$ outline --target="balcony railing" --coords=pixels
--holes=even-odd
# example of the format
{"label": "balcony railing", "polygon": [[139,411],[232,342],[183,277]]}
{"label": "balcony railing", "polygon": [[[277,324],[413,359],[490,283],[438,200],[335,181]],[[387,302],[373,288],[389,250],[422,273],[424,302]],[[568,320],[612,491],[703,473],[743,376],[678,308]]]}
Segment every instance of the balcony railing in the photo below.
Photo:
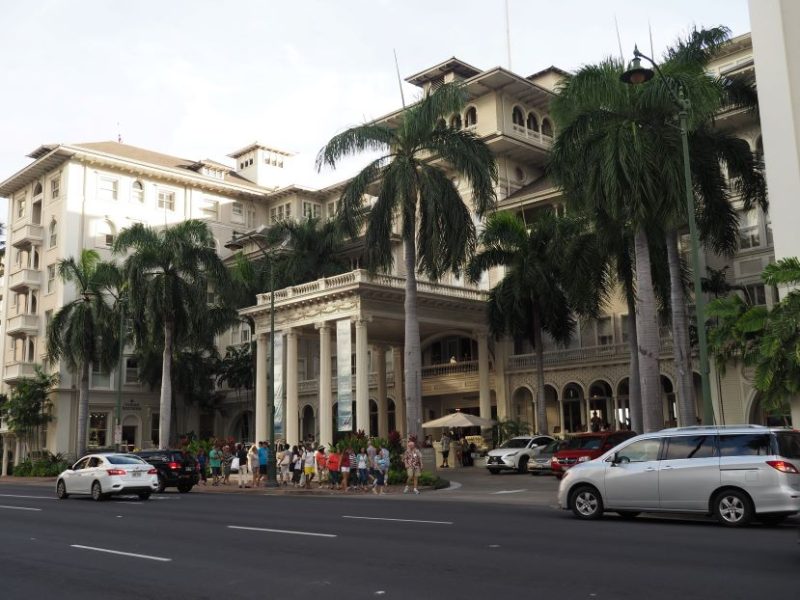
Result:
{"label": "balcony railing", "polygon": [[41,273],[37,270],[29,268],[23,268],[9,275],[9,289],[12,291],[18,291],[24,288],[38,288],[41,284]]}
{"label": "balcony railing", "polygon": [[19,314],[8,319],[6,331],[9,335],[23,334],[36,335],[39,331],[39,319],[38,315],[32,314]]}
{"label": "balcony railing", "polygon": [[[567,349],[544,352],[543,358],[544,366],[549,367],[559,366],[565,364],[585,362],[589,363],[607,360],[627,360],[630,355],[630,347],[628,343],[603,345],[583,348]],[[527,370],[536,368],[536,355],[532,353],[509,356],[508,370]],[[673,350],[672,338],[662,338],[660,342],[660,356],[665,357],[672,354]]]}
{"label": "balcony railing", "polygon": [[11,244],[15,247],[21,248],[33,244],[41,244],[44,238],[44,228],[39,224],[33,223],[27,220],[19,224],[15,224],[11,236]]}
{"label": "balcony railing", "polygon": [[478,373],[478,361],[463,361],[465,362],[446,363],[426,366],[422,367],[422,378],[474,373]]}
{"label": "balcony railing", "polygon": [[525,126],[517,124],[512,124],[512,131],[519,137],[537,141],[540,145],[548,145],[553,143],[553,137],[534,130],[530,129]]}
{"label": "balcony railing", "polygon": [[22,378],[29,378],[35,376],[35,369],[37,365],[36,363],[22,362],[13,362],[5,365],[4,381],[8,383],[16,381]]}

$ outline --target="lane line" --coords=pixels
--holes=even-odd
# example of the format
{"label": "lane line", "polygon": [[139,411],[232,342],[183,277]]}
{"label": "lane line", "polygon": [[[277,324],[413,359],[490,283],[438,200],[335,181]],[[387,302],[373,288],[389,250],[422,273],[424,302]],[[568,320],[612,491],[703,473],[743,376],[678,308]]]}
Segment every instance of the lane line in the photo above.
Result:
{"label": "lane line", "polygon": [[410,519],[388,518],[367,517],[361,516],[343,515],[342,518],[349,519],[369,520],[414,523],[432,524],[449,525],[453,525],[454,523],[450,521],[443,521],[421,520]]}
{"label": "lane line", "polygon": [[140,554],[120,551],[96,547],[81,545],[69,545],[73,548],[117,555],[143,559],[161,562],[172,562],[171,558]]}
{"label": "lane line", "polygon": [[0,509],[18,510],[29,511],[35,511],[39,512],[43,510],[39,508],[22,507],[18,506],[6,505],[0,505]]}
{"label": "lane line", "polygon": [[57,498],[50,496],[40,496],[26,495],[4,494],[0,494],[0,497],[15,498],[38,499],[52,500],[56,500]]}
{"label": "lane line", "polygon": [[519,493],[529,491],[526,489],[517,489],[515,490],[501,490],[503,491],[492,492],[493,495],[510,494]]}
{"label": "lane line", "polygon": [[278,529],[262,528],[230,525],[226,528],[238,530],[257,531],[261,532],[285,534],[306,536],[330,538],[334,538],[339,537],[335,534],[330,534],[311,532]]}

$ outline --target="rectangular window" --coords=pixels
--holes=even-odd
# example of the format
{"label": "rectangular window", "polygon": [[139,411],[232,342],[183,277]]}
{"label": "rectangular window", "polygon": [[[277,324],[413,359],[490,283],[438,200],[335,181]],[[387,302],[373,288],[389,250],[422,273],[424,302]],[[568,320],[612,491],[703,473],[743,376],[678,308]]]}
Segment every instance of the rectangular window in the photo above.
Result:
{"label": "rectangular window", "polygon": [[60,177],[56,177],[50,180],[50,196],[51,200],[54,200],[60,197]]}
{"label": "rectangular window", "polygon": [[55,285],[55,280],[56,268],[55,264],[47,265],[47,276],[46,293],[50,294],[54,291]]}
{"label": "rectangular window", "polygon": [[175,193],[171,191],[160,190],[158,193],[158,208],[174,211],[175,209]]}
{"label": "rectangular window", "polygon": [[240,343],[244,344],[250,342],[251,336],[251,331],[249,326],[242,326],[240,330]]}
{"label": "rectangular window", "polygon": [[597,320],[597,327],[598,345],[609,345],[613,344],[613,323],[611,317],[604,317]]}
{"label": "rectangular window", "polygon": [[153,445],[158,446],[159,440],[159,431],[160,415],[157,413],[151,413],[150,434],[150,440]]}
{"label": "rectangular window", "polygon": [[232,221],[240,223],[244,221],[244,207],[242,203],[238,202],[233,202],[231,207],[232,213]]}
{"label": "rectangular window", "polygon": [[675,460],[699,458],[708,458],[715,457],[714,436],[688,436],[672,437],[668,438],[668,446],[665,458],[667,460]]}
{"label": "rectangular window", "polygon": [[104,234],[104,242],[106,247],[112,247],[114,243],[115,238],[113,234]]}
{"label": "rectangular window", "polygon": [[218,220],[219,214],[219,202],[215,200],[208,198],[203,198],[201,205],[201,212],[203,217],[208,218],[214,220]]}
{"label": "rectangular window", "polygon": [[112,200],[117,200],[118,196],[118,180],[113,178],[105,177],[99,177],[98,198],[105,201]]}
{"label": "rectangular window", "polygon": [[772,225],[771,220],[769,213],[764,213],[765,225],[765,229],[766,243],[769,247],[774,246]]}
{"label": "rectangular window", "polygon": [[17,200],[17,218],[23,218],[26,214],[26,201],[24,198]]}
{"label": "rectangular window", "polygon": [[91,412],[89,420],[89,435],[88,446],[94,448],[107,446],[108,420],[108,413],[100,412]]}
{"label": "rectangular window", "polygon": [[49,248],[54,248],[57,244],[57,238],[58,234],[57,223],[55,220],[52,220],[49,227]]}
{"label": "rectangular window", "polygon": [[739,229],[739,249],[745,249],[760,247],[760,237],[757,211],[753,209],[740,214]]}
{"label": "rectangular window", "polygon": [[719,440],[720,457],[749,456],[764,456],[770,454],[770,438],[769,434],[734,434],[730,435],[720,435]]}
{"label": "rectangular window", "polygon": [[766,306],[766,292],[764,284],[752,284],[748,285],[745,285],[744,288],[746,299],[752,306]]}
{"label": "rectangular window", "polygon": [[111,388],[111,382],[110,373],[102,371],[99,364],[93,364],[91,375],[91,384],[93,388]]}
{"label": "rectangular window", "polygon": [[629,339],[629,334],[630,320],[629,315],[625,314],[620,316],[621,322],[621,334],[623,343],[627,343]]}
{"label": "rectangular window", "polygon": [[231,334],[230,341],[231,345],[235,345],[240,343],[240,336],[241,322],[237,322],[232,325],[231,330]]}
{"label": "rectangular window", "polygon": [[132,188],[131,197],[134,202],[143,203],[145,197],[144,188],[141,182],[136,181],[132,184]]}
{"label": "rectangular window", "polygon": [[319,218],[321,215],[321,205],[317,203],[304,201],[303,204],[303,216],[306,218]]}
{"label": "rectangular window", "polygon": [[139,376],[138,358],[134,357],[127,357],[125,361],[125,376],[124,383],[130,385],[135,385],[140,383]]}

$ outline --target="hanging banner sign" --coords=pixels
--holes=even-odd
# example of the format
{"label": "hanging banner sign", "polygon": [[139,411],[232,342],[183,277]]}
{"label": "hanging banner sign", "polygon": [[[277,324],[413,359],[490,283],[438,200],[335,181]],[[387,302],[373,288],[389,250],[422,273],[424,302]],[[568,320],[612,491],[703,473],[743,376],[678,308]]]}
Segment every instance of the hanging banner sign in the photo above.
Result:
{"label": "hanging banner sign", "polygon": [[[283,383],[284,379],[283,358],[284,336],[281,332],[276,332],[274,342],[275,361],[274,362],[274,400],[275,404],[274,411],[275,432],[276,438],[280,438],[284,437],[284,387]],[[270,440],[272,444],[276,440]]]}
{"label": "hanging banner sign", "polygon": [[351,328],[351,319],[343,319],[336,322],[337,363],[337,406],[338,412],[337,431],[353,431],[352,376],[351,355],[352,351]]}

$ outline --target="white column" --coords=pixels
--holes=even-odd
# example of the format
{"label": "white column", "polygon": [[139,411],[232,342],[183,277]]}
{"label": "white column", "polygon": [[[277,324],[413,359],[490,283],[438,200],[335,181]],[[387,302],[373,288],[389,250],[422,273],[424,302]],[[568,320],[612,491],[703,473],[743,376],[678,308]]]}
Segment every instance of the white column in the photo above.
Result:
{"label": "white column", "polygon": [[561,397],[558,397],[557,401],[558,405],[559,419],[559,424],[561,436],[565,433],[564,418],[564,412],[563,401]]}
{"label": "white column", "polygon": [[369,373],[367,323],[366,319],[360,318],[355,320],[356,377],[356,427],[370,435],[369,408]]}
{"label": "white column", "polygon": [[376,346],[373,351],[376,358],[377,382],[378,431],[377,434],[382,438],[386,439],[388,436],[388,406],[386,376],[386,348],[382,346]]}
{"label": "white column", "polygon": [[286,336],[286,363],[285,367],[286,377],[286,411],[284,416],[285,420],[286,441],[291,445],[295,444],[300,441],[299,422],[298,367],[298,347],[297,332],[292,329],[288,329]]}
{"label": "white column", "polygon": [[406,426],[406,418],[404,388],[404,359],[402,347],[393,347],[393,354],[394,381],[395,403],[395,422],[397,430],[403,438],[407,435]]}
{"label": "white column", "polygon": [[20,438],[15,436],[15,449],[14,453],[13,462],[14,466],[18,466],[21,461],[21,456],[20,458],[22,448],[22,444]]}
{"label": "white column", "polygon": [[494,366],[495,376],[495,388],[498,420],[506,420],[510,415],[510,409],[509,400],[506,382],[505,367],[505,363],[510,353],[508,351],[508,341],[506,337],[503,337],[495,343],[495,362]]}
{"label": "white column", "polygon": [[3,437],[3,443],[2,466],[0,472],[0,476],[5,477],[8,475],[8,470],[9,458],[11,435],[5,434]]}
{"label": "white column", "polygon": [[613,413],[612,418],[608,420],[614,430],[620,429],[619,422],[619,399],[617,395],[613,395],[612,399],[613,409]]}
{"label": "white column", "polygon": [[[489,384],[489,362],[488,335],[482,332],[477,335],[478,339],[479,397],[480,418],[491,419],[491,400]],[[483,428],[487,430],[491,428]]]}
{"label": "white column", "polygon": [[333,441],[332,404],[332,380],[331,325],[326,322],[316,324],[320,337],[320,361],[319,384],[319,419],[320,443],[327,448]]}
{"label": "white column", "polygon": [[255,442],[266,441],[268,434],[268,387],[268,334],[261,333],[257,335],[256,340],[255,407]]}

